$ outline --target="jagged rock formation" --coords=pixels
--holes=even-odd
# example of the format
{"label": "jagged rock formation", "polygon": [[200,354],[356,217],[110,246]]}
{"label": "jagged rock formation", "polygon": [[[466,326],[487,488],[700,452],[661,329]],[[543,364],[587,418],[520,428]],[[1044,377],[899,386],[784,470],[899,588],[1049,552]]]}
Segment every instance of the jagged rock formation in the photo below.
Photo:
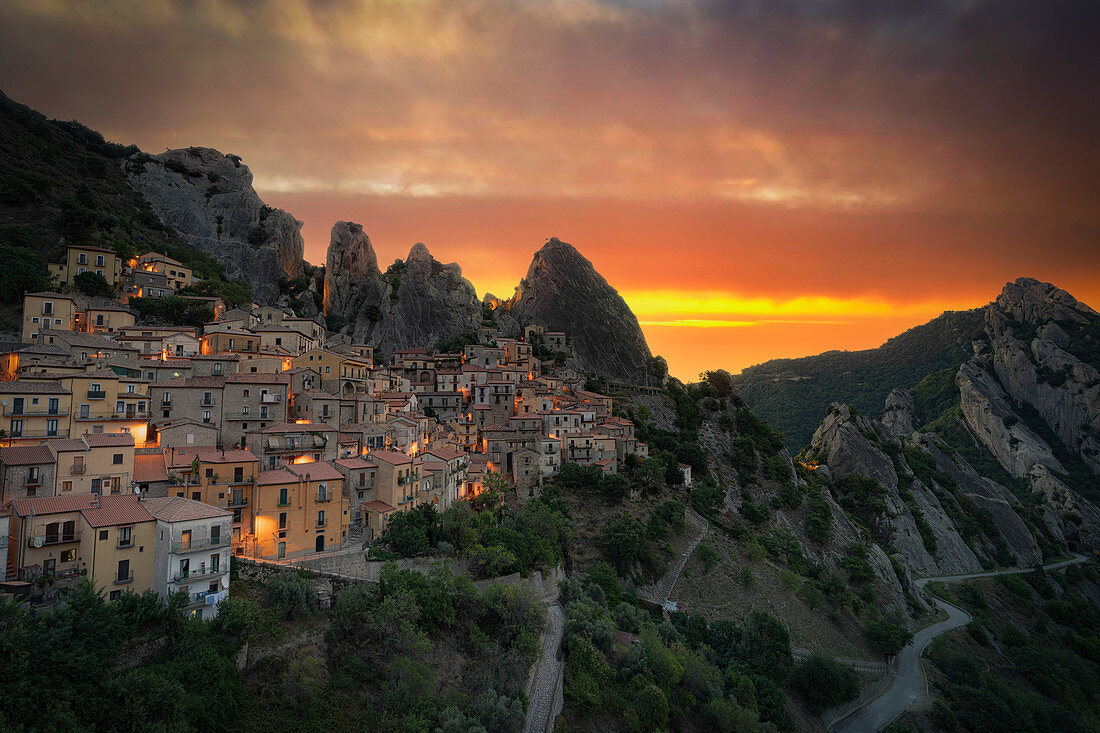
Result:
{"label": "jagged rock formation", "polygon": [[890,392],[886,399],[884,412],[882,421],[893,434],[900,437],[909,435],[914,432],[915,410],[913,397],[909,390],[897,388]]}
{"label": "jagged rock formation", "polygon": [[[916,434],[903,445],[889,428],[880,421],[852,414],[846,405],[834,404],[813,437],[810,453],[821,457],[833,480],[853,475],[873,480],[884,490],[881,496],[882,510],[871,512],[872,531],[914,576],[975,572],[983,568],[979,558],[963,538],[948,512],[957,512],[956,499],[943,484],[958,483],[943,472],[939,481],[928,476],[918,477],[906,459],[905,447],[923,454],[933,462],[941,450],[929,436]],[[1008,513],[998,519],[1007,526],[1002,532],[1018,540],[1009,550],[1030,560],[1041,558],[1038,549],[1022,521],[1008,507]],[[965,492],[971,502],[978,493],[982,501],[998,499],[1007,506],[1007,499],[988,487],[968,486]],[[998,537],[975,546],[991,559]],[[951,469],[969,481],[971,473],[956,467]],[[922,537],[922,523],[934,539],[934,543]],[[1025,538],[1017,537],[1021,528]]]}
{"label": "jagged rock formation", "polygon": [[1014,411],[1008,397],[994,375],[982,368],[981,362],[975,361],[962,365],[955,381],[959,388],[961,411],[974,436],[986,447],[1009,473],[1016,477],[1026,476],[1033,466],[1038,464],[1060,472],[1065,470],[1054,456],[1050,446],[1021,421]]}
{"label": "jagged rock formation", "polygon": [[266,206],[252,187],[253,175],[237,156],[223,154],[214,149],[194,147],[167,151],[155,156],[136,154],[125,165],[130,184],[146,199],[163,222],[177,231],[189,245],[210,254],[222,264],[229,278],[251,284],[254,299],[262,303],[273,303],[279,296],[278,279],[298,277],[303,271],[303,241],[300,231],[302,224],[287,212]]}
{"label": "jagged rock formation", "polygon": [[568,333],[579,368],[610,378],[635,383],[645,382],[649,362],[652,356],[636,317],[619,294],[572,245],[552,237],[535,255],[513,299],[504,304],[498,323],[512,331],[533,324]]}
{"label": "jagged rock formation", "polygon": [[1100,371],[1066,350],[1072,341],[1066,330],[1100,332],[1095,326],[1100,315],[1059,288],[1027,277],[1006,285],[1001,294],[986,312],[987,331],[992,345],[992,369],[1006,392],[1016,403],[1026,403],[1035,408],[1058,438],[1083,459],[1095,472],[1100,473]]}
{"label": "jagged rock formation", "polygon": [[425,245],[419,243],[413,246],[405,260],[396,260],[384,274],[378,269],[376,252],[360,224],[340,221],[333,226],[327,257],[323,301],[326,315],[340,315],[348,320],[351,333],[357,339],[374,346],[383,358],[390,359],[396,350],[414,347],[432,347],[439,342],[475,332],[482,320],[482,309],[472,284],[462,276],[461,268],[456,264],[443,264],[434,259]]}

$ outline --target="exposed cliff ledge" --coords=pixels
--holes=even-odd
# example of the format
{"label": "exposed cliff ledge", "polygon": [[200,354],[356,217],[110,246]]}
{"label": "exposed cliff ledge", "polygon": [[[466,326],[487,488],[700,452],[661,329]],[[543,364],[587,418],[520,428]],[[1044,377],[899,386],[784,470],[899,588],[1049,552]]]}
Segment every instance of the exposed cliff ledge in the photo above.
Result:
{"label": "exposed cliff ledge", "polygon": [[513,299],[505,303],[501,321],[519,329],[533,324],[555,331],[563,331],[569,335],[578,367],[610,378],[635,383],[644,383],[652,356],[636,317],[619,294],[572,245],[552,237],[535,255]]}
{"label": "exposed cliff ledge", "polygon": [[987,329],[992,345],[992,368],[1008,396],[1017,403],[1026,403],[1035,408],[1052,431],[1096,472],[1100,474],[1100,374],[1095,365],[1087,363],[1068,351],[1073,340],[1067,332],[1079,333],[1093,331],[1100,315],[1059,288],[1027,278],[1022,278],[1006,285],[999,297],[986,311]]}
{"label": "exposed cliff ledge", "polygon": [[415,244],[404,261],[397,259],[384,274],[379,270],[376,253],[362,226],[356,223],[339,221],[333,227],[327,257],[323,300],[326,314],[344,316],[349,322],[349,327],[354,337],[374,346],[383,358],[390,359],[396,350],[414,347],[433,347],[437,342],[476,332],[482,318],[482,310],[472,284],[463,277],[459,265],[438,263],[424,244]]}
{"label": "exposed cliff ledge", "polygon": [[273,303],[279,296],[278,279],[298,277],[303,271],[303,241],[300,231],[302,224],[287,212],[266,206],[252,187],[253,175],[237,156],[223,154],[214,149],[193,147],[169,151],[153,156],[136,156],[125,164],[129,181],[146,199],[163,222],[177,231],[190,245],[215,257],[223,266],[229,278],[246,282],[252,286],[254,299],[262,303]]}
{"label": "exposed cliff ledge", "polygon": [[[982,565],[974,551],[963,538],[938,495],[945,492],[942,487],[917,477],[903,455],[903,445],[884,423],[865,417],[853,415],[846,405],[834,404],[814,435],[810,452],[823,458],[830,476],[837,480],[852,475],[874,480],[883,489],[880,508],[871,512],[872,530],[914,576],[962,573],[980,570]],[[1033,539],[1028,534],[1027,539],[1016,543],[1014,549],[1026,557],[1039,556]],[[932,459],[920,435],[916,434],[906,445]],[[1028,531],[1019,518],[1013,514],[1001,521],[1020,524],[1007,529],[1010,535],[1020,528],[1026,536]],[[922,523],[934,539],[934,545],[922,538]],[[833,492],[843,496],[843,489],[838,486]],[[980,550],[986,549],[984,545],[975,545]]]}

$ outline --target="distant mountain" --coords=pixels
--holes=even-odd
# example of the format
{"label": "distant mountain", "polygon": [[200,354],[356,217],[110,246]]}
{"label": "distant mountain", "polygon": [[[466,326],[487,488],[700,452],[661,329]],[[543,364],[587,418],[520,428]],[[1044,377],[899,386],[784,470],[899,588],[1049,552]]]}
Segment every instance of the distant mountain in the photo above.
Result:
{"label": "distant mountain", "polygon": [[833,351],[797,359],[777,359],[748,368],[733,378],[735,388],[754,412],[784,435],[786,444],[794,451],[806,446],[830,404],[836,402],[849,404],[866,415],[881,415],[886,396],[896,387],[914,387],[930,373],[950,368],[956,369],[972,355],[972,341],[981,333],[984,323],[983,308],[966,311],[948,311],[931,321],[892,338],[878,348],[859,351]]}

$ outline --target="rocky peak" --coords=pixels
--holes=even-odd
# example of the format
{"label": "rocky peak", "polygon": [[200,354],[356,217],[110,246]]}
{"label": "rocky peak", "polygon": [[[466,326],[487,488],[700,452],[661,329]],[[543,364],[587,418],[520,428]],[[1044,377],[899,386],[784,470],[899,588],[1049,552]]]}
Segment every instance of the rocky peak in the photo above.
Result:
{"label": "rocky peak", "polygon": [[349,320],[352,336],[376,347],[383,358],[390,358],[395,350],[413,347],[433,347],[437,342],[475,332],[482,319],[481,305],[471,283],[463,278],[459,265],[439,263],[423,243],[414,244],[405,261],[397,260],[384,274],[378,269],[376,254],[360,223],[338,222],[333,227],[328,253],[325,280],[325,311],[327,315],[339,315]]}
{"label": "rocky peak", "polygon": [[324,286],[323,306],[326,313],[344,314],[357,311],[357,284],[371,278],[380,279],[376,253],[361,224],[352,222],[338,221],[332,227],[326,259],[326,274]]}
{"label": "rocky peak", "polygon": [[212,148],[192,147],[167,151],[155,156],[137,154],[124,164],[130,184],[143,195],[163,222],[173,228],[193,247],[212,255],[224,268],[229,278],[247,282],[252,287],[254,300],[272,304],[279,296],[279,278],[295,278],[303,273],[303,241],[300,231],[302,223],[285,211],[267,206],[252,187],[253,176],[238,156],[222,153]]}
{"label": "rocky peak", "polygon": [[882,422],[893,434],[900,437],[909,435],[914,432],[915,414],[914,400],[908,389],[894,388],[886,398]]}
{"label": "rocky peak", "polygon": [[644,381],[651,353],[636,317],[619,294],[573,246],[552,237],[535,255],[513,299],[506,304],[506,309],[519,328],[534,324],[550,330],[563,331],[569,335],[579,367],[613,379],[635,382]]}
{"label": "rocky peak", "polygon": [[1023,277],[1005,285],[994,304],[995,308],[1016,322],[1036,324],[1053,321],[1065,321],[1085,322],[1089,317],[1098,315],[1093,309],[1075,299],[1070,293],[1049,283],[1041,282],[1032,278]]}

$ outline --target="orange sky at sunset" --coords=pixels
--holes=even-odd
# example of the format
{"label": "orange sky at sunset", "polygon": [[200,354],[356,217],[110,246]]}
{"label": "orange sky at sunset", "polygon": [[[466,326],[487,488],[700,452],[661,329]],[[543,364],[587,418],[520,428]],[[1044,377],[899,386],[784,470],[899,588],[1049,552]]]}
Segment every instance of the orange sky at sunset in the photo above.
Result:
{"label": "orange sky at sunset", "polygon": [[12,0],[0,4],[0,91],[54,118],[79,120],[112,139],[153,153],[197,144],[239,154],[251,168],[260,196],[303,220],[307,260],[320,265],[334,220],[362,222],[384,266],[422,240],[439,260],[458,262],[478,290],[508,297],[546,237],[556,236],[577,246],[636,311],[653,351],[667,357],[672,374],[689,379],[705,368],[738,369],[771,358],[872,346],[947,309],[973,308],[994,298],[1004,283],[1023,274],[1052,282],[1100,307],[1100,154],[1094,123],[1100,116],[1100,52],[1094,38],[1100,5],[1077,1],[926,0],[921,2],[660,0],[151,0]]}

